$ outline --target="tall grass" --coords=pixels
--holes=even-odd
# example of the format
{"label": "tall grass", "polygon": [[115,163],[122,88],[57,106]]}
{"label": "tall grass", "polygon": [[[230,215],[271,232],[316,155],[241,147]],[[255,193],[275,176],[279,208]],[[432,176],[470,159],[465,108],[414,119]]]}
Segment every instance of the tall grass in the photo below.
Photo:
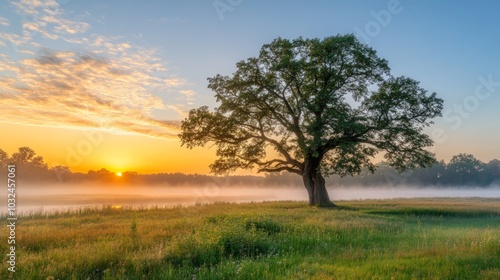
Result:
{"label": "tall grass", "polygon": [[[139,209],[103,207],[98,209],[83,209],[71,212],[35,213],[19,218],[17,230],[17,248],[18,260],[14,277],[20,279],[392,279],[500,279],[500,199],[400,199],[396,200],[376,200],[341,202],[336,209],[312,208],[301,202],[286,202],[200,205],[189,207]],[[0,235],[0,252],[7,252],[7,230],[1,230]],[[8,280],[6,258],[3,254],[0,278]]]}

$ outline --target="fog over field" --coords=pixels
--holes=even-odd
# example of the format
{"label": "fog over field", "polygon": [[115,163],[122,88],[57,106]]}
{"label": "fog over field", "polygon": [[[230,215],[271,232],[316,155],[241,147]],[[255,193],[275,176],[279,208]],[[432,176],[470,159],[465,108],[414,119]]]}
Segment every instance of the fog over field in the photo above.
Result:
{"label": "fog over field", "polygon": [[[89,185],[77,184],[75,185],[62,185],[38,187],[32,186],[20,186],[17,190],[17,208],[19,212],[24,212],[44,210],[46,211],[72,209],[84,207],[100,207],[104,205],[110,205],[117,208],[126,206],[137,207],[189,205],[196,203],[231,202],[235,203],[288,200],[307,201],[307,193],[304,188],[296,187],[247,187],[243,186],[231,187],[225,187],[217,185],[171,187],[161,186],[129,186]],[[500,197],[500,187],[480,188],[426,188],[409,186],[399,187],[357,187],[329,188],[329,194],[333,201],[346,200],[406,198],[419,197],[486,197],[491,198]],[[2,191],[2,201],[6,196],[6,192]],[[0,211],[5,212],[4,206]]]}

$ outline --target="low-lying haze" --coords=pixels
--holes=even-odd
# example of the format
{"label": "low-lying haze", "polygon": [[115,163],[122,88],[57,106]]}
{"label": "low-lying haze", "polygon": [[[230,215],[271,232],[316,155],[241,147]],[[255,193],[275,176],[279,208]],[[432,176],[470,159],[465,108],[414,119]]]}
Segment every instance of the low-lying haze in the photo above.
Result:
{"label": "low-lying haze", "polygon": [[[296,201],[307,201],[307,193],[304,188],[292,187],[248,187],[244,186],[232,187],[221,187],[217,185],[172,187],[160,186],[110,186],[87,186],[79,184],[77,185],[58,185],[54,187],[42,187],[25,186],[17,188],[17,210],[22,213],[32,211],[46,211],[76,209],[83,207],[100,207],[104,205],[110,205],[117,208],[126,206],[139,207],[189,205],[196,203],[231,202],[235,203],[289,200]],[[369,187],[329,188],[329,194],[333,201],[343,200],[409,198],[418,197],[500,197],[500,186],[485,188],[427,188],[408,186],[404,187]],[[6,209],[0,209],[3,214],[7,210]],[[7,197],[4,191],[1,196]]]}

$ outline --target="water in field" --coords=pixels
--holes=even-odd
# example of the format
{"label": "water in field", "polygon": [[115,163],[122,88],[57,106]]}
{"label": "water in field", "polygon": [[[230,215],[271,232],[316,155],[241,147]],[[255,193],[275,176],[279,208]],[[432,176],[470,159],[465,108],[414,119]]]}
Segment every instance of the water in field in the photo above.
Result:
{"label": "water in field", "polygon": [[[97,207],[108,205],[118,208],[127,206],[136,207],[165,206],[188,205],[198,203],[209,203],[221,201],[228,202],[255,202],[284,200],[307,201],[307,193],[304,188],[298,188],[276,187],[272,188],[256,187],[222,187],[215,185],[209,186],[179,187],[157,186],[153,187],[111,186],[79,186],[34,187],[18,186],[16,200],[18,212],[64,210],[85,207]],[[402,198],[423,197],[477,197],[500,198],[500,187],[482,188],[446,188],[442,189],[402,187],[386,188],[351,188],[335,188],[329,189],[330,198],[334,201],[345,200]],[[3,202],[0,206],[0,212],[5,214],[7,207]],[[6,192],[3,192],[1,200],[6,201]]]}

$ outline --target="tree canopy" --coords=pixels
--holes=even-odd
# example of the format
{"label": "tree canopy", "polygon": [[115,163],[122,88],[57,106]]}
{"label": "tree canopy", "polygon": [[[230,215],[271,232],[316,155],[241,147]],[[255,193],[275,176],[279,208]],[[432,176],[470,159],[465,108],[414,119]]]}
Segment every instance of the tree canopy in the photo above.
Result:
{"label": "tree canopy", "polygon": [[[41,156],[37,156],[35,151],[32,149],[28,147],[20,147],[17,152],[13,153],[10,159],[10,160],[18,165],[30,165],[34,167],[43,168],[47,168],[46,164]],[[7,154],[4,151],[5,155]]]}
{"label": "tree canopy", "polygon": [[[293,40],[279,38],[263,46],[258,56],[236,63],[237,71],[230,76],[217,75],[209,79],[209,88],[215,92],[215,97],[220,106],[212,110],[205,106],[190,111],[189,115],[182,123],[180,137],[182,144],[190,148],[213,143],[217,148],[217,160],[210,166],[214,173],[225,173],[241,168],[245,169],[256,168],[260,172],[278,172],[287,171],[301,175],[309,195],[310,204],[327,206],[331,203],[325,188],[324,177],[330,174],[351,175],[359,173],[364,167],[374,171],[373,156],[383,151],[386,162],[400,170],[431,165],[435,160],[433,154],[424,149],[434,144],[429,136],[423,133],[423,128],[432,123],[430,119],[441,115],[443,101],[433,93],[429,94],[412,78],[391,76],[387,61],[377,56],[376,51],[356,39],[354,35],[338,35],[322,39],[306,39],[300,38]],[[273,148],[278,155],[270,157],[269,148]]]}

